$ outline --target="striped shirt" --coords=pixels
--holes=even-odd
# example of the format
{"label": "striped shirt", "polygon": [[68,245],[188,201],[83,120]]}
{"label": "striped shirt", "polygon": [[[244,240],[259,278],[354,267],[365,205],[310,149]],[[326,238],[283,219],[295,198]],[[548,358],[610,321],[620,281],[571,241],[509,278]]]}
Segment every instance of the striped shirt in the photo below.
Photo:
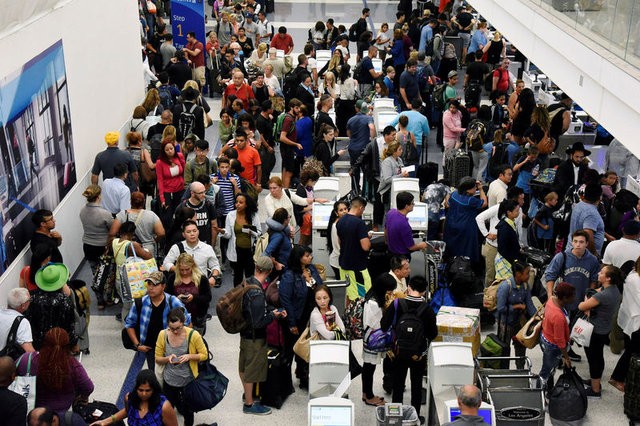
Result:
{"label": "striped shirt", "polygon": [[235,174],[228,173],[226,177],[222,177],[218,171],[218,179],[217,184],[222,192],[225,204],[225,208],[224,213],[225,215],[235,209],[235,199],[234,188],[230,178],[234,178],[239,185],[240,181],[239,177]]}

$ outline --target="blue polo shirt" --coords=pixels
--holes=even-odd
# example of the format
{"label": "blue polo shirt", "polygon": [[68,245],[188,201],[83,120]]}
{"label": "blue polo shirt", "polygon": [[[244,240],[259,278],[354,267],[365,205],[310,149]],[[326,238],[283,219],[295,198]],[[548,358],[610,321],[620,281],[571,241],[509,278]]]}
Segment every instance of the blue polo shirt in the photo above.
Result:
{"label": "blue polo shirt", "polygon": [[347,121],[347,128],[351,133],[349,145],[349,151],[361,152],[371,140],[371,136],[369,126],[369,124],[373,124],[373,118],[367,114],[358,113]]}

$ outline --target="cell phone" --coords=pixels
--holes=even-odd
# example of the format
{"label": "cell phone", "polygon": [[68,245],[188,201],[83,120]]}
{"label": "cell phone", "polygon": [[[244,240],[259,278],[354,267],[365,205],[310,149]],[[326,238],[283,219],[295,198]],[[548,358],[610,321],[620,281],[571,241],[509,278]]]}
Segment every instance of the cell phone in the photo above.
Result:
{"label": "cell phone", "polygon": [[187,299],[188,297],[188,295],[186,294],[183,294],[179,295],[179,298],[182,299]]}
{"label": "cell phone", "polygon": [[277,312],[283,312],[284,310],[284,308],[279,308],[278,307]]}

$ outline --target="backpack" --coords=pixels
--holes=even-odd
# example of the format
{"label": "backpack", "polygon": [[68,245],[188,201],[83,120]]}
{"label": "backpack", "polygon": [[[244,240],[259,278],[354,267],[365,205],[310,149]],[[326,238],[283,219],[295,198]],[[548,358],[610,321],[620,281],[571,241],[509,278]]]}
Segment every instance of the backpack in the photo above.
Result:
{"label": "backpack", "polygon": [[[283,112],[277,117],[275,126],[273,126],[273,135],[274,141],[280,143],[280,135],[282,131],[283,123],[288,113],[284,112]],[[287,135],[288,136],[292,133],[296,126],[292,126]]]}
{"label": "backpack", "polygon": [[195,111],[198,105],[194,103],[188,111],[183,103],[182,107],[183,111],[179,113],[178,124],[179,140],[184,140],[185,137],[190,134],[195,126],[196,119],[195,115]]}
{"label": "backpack", "polygon": [[419,87],[420,92],[423,93],[428,92],[431,86],[430,82],[429,81],[429,76],[426,71],[427,70],[427,66],[421,66],[423,67],[419,67],[417,72],[417,76]]}
{"label": "backpack", "polygon": [[357,63],[353,70],[353,79],[354,79],[358,81],[361,79],[363,61],[361,59],[361,61]]}
{"label": "backpack", "polygon": [[455,46],[451,43],[445,42],[444,45],[443,58],[446,59],[457,59],[457,55],[456,53]]}
{"label": "backpack", "polygon": [[243,300],[246,293],[252,289],[260,289],[260,287],[253,285],[247,285],[244,281],[243,284],[235,287],[230,290],[221,297],[216,305],[216,312],[222,326],[227,333],[234,334],[239,333],[246,328],[249,324],[244,317],[243,312]]}
{"label": "backpack", "polygon": [[497,144],[499,145],[494,145],[495,149],[489,160],[487,168],[488,175],[493,179],[497,179],[499,173],[498,171],[501,166],[508,163],[508,144],[504,143]]}
{"label": "backpack", "polygon": [[165,110],[168,109],[172,109],[172,108],[174,104],[173,100],[173,96],[172,96],[168,86],[161,85],[158,89],[161,104]]}
{"label": "backpack", "polygon": [[438,111],[444,111],[446,103],[444,97],[445,91],[448,83],[444,82],[439,85],[437,85],[433,93],[433,98],[435,106]]}
{"label": "backpack", "polygon": [[267,231],[258,238],[255,244],[254,249],[254,254],[253,258],[255,262],[257,262],[259,257],[261,257],[268,246],[270,235]]}
{"label": "backpack", "polygon": [[366,302],[364,297],[361,297],[350,303],[345,309],[344,314],[346,333],[348,340],[356,340],[364,338],[363,315],[364,306]]}
{"label": "backpack", "polygon": [[299,84],[297,72],[291,71],[284,77],[282,89],[284,97],[287,102],[294,97],[294,93]]}
{"label": "backpack", "polygon": [[486,134],[486,128],[483,122],[479,120],[473,120],[469,127],[467,131],[466,139],[466,143],[469,149],[473,151],[481,151],[484,146],[484,138]]}
{"label": "backpack", "polygon": [[447,274],[450,283],[449,286],[451,292],[455,300],[462,298],[472,290],[475,286],[476,278],[472,268],[470,258],[465,256],[455,256],[451,262],[448,269]]}
{"label": "backpack", "polygon": [[162,147],[162,133],[155,133],[149,141],[149,149],[151,157],[152,162],[155,163],[159,158]]}
{"label": "backpack", "polygon": [[405,166],[410,165],[416,164],[419,160],[419,153],[417,147],[418,146],[414,146],[411,140],[411,134],[409,131],[408,135],[404,136],[404,141],[400,141],[403,148],[402,156],[401,157]]}
{"label": "backpack", "polygon": [[396,310],[401,307],[401,312],[398,316],[395,328],[395,349],[396,355],[405,359],[415,356],[421,357],[425,349],[428,344],[425,335],[424,324],[421,318],[422,314],[430,307],[426,302],[414,309],[410,309],[408,302],[404,299],[396,299],[397,303]]}
{"label": "backpack", "polygon": [[351,25],[348,32],[348,37],[349,41],[353,42],[357,42],[358,37],[357,30],[357,22]]}
{"label": "backpack", "polygon": [[135,126],[132,125],[132,119],[130,122],[131,126],[130,127],[130,132],[136,132],[138,127],[145,121],[143,120],[142,120]]}
{"label": "backpack", "polygon": [[428,41],[425,47],[425,56],[428,57],[432,57],[434,54],[434,44],[435,36]]}
{"label": "backpack", "polygon": [[18,315],[14,320],[7,336],[6,344],[2,350],[0,350],[0,356],[8,356],[15,360],[16,360],[25,352],[20,345],[16,342],[17,336],[17,332],[20,324],[24,316]]}

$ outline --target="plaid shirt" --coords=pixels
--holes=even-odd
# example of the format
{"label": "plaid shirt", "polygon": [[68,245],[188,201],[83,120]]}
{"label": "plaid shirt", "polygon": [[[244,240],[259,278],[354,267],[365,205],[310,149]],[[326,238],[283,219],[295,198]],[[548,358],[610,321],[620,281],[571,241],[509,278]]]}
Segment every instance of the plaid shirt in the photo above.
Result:
{"label": "plaid shirt", "polygon": [[[132,306],[129,313],[126,318],[125,323],[126,328],[135,328],[139,324],[140,337],[139,342],[145,342],[147,335],[148,327],[152,311],[152,304],[149,296],[145,295],[142,299],[142,305],[139,319],[135,303]],[[167,328],[167,318],[171,309],[178,307],[183,308],[186,318],[185,325],[191,325],[191,317],[184,305],[178,298],[165,292],[164,295],[166,302],[163,314],[163,327]]]}

